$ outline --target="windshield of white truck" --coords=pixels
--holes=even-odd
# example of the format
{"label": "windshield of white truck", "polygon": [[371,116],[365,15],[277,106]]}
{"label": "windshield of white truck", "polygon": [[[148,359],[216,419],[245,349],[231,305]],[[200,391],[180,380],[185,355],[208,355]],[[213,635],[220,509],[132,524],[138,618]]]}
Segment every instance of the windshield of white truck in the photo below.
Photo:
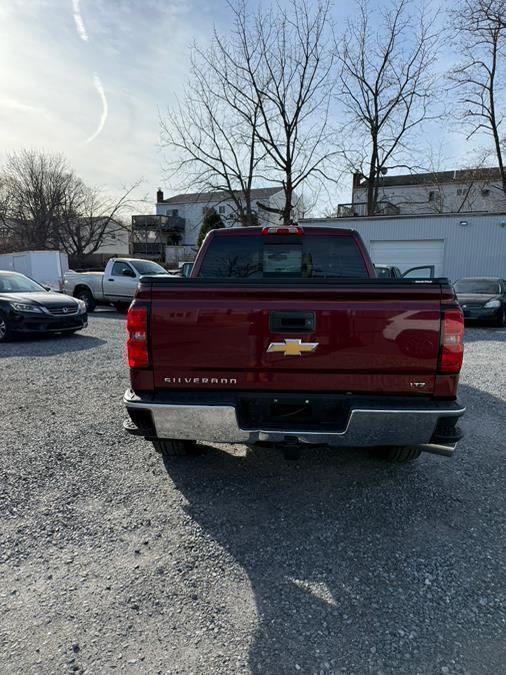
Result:
{"label": "windshield of white truck", "polygon": [[211,242],[207,250],[198,276],[208,278],[369,278],[365,262],[353,238],[346,236],[318,236],[304,235],[296,237],[277,236],[273,237],[239,236],[216,237]]}
{"label": "windshield of white truck", "polygon": [[160,265],[154,262],[141,260],[137,260],[135,261],[130,261],[130,264],[135,268],[139,275],[154,275],[167,274],[167,271]]}

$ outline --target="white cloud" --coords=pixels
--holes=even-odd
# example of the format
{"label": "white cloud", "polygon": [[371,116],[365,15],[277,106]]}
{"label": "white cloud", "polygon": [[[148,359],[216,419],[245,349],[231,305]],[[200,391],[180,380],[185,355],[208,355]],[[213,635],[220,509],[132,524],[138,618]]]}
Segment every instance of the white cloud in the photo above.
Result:
{"label": "white cloud", "polygon": [[100,134],[104,127],[107,120],[108,114],[108,103],[102,83],[98,75],[95,72],[93,79],[95,87],[99,95],[102,105],[102,112],[100,118],[99,124],[96,130],[90,137],[86,139],[85,143],[90,143]]}
{"label": "white cloud", "polygon": [[76,29],[80,38],[84,41],[88,41],[88,37],[84,23],[82,17],[80,7],[80,0],[72,0],[74,21],[75,21]]}

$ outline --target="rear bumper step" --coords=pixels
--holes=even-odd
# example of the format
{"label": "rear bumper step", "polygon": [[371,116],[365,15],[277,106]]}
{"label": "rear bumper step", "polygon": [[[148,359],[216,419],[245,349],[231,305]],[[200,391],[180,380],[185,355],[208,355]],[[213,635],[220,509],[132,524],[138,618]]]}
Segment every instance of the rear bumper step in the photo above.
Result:
{"label": "rear bumper step", "polygon": [[[455,427],[456,422],[466,409],[457,402],[425,401],[422,407],[418,401],[409,407],[389,407],[389,399],[383,399],[381,406],[365,406],[360,398],[349,403],[344,420],[336,421],[335,430],[326,424],[324,428],[298,429],[288,422],[283,429],[279,424],[266,426],[256,425],[251,427],[238,422],[238,410],[236,404],[218,404],[210,401],[204,405],[189,401],[169,402],[150,397],[141,398],[128,389],[124,397],[124,402],[133,424],[125,427],[126,431],[149,438],[191,439],[212,442],[252,444],[263,442],[276,444],[293,443],[356,447],[371,447],[385,445],[399,446],[403,445],[418,446],[424,451],[450,456],[453,452],[460,433]],[[446,433],[441,435],[443,424]]]}

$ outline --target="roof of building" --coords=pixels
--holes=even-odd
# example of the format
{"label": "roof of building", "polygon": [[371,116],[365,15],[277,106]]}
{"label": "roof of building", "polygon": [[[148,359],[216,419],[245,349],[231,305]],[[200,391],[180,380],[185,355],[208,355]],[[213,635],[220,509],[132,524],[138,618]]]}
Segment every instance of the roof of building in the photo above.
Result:
{"label": "roof of building", "polygon": [[[432,172],[385,176],[380,177],[378,181],[378,185],[386,187],[395,186],[436,184],[468,181],[473,180],[500,180],[501,176],[498,168],[490,167],[491,168],[468,169],[449,171]],[[364,187],[367,181],[365,179],[359,186]]]}
{"label": "roof of building", "polygon": [[[218,191],[214,192],[185,193],[164,199],[161,203],[170,204],[193,203],[217,203],[230,200],[230,193],[223,191]],[[281,190],[281,187],[273,187],[269,188],[259,188],[251,190],[251,199],[256,200],[267,199]],[[235,195],[240,195],[242,191],[235,191]]]}

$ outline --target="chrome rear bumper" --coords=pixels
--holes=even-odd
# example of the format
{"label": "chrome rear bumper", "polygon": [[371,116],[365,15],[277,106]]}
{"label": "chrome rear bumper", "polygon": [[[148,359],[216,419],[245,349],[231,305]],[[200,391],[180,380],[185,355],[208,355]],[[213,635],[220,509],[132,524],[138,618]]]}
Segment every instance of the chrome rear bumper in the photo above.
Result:
{"label": "chrome rear bumper", "polygon": [[139,429],[138,433],[149,437],[198,440],[221,443],[238,443],[250,445],[260,442],[266,442],[276,444],[290,442],[347,447],[370,447],[386,445],[400,445],[420,446],[423,451],[450,456],[455,450],[456,442],[434,442],[434,436],[439,419],[447,417],[458,418],[465,412],[465,408],[457,403],[448,402],[445,406],[437,402],[426,408],[401,409],[352,407],[344,430],[305,431],[289,429],[240,428],[235,405],[203,405],[183,403],[168,403],[143,400],[128,390],[123,399],[132,420],[136,422],[135,410],[149,411],[152,422],[151,431]]}

